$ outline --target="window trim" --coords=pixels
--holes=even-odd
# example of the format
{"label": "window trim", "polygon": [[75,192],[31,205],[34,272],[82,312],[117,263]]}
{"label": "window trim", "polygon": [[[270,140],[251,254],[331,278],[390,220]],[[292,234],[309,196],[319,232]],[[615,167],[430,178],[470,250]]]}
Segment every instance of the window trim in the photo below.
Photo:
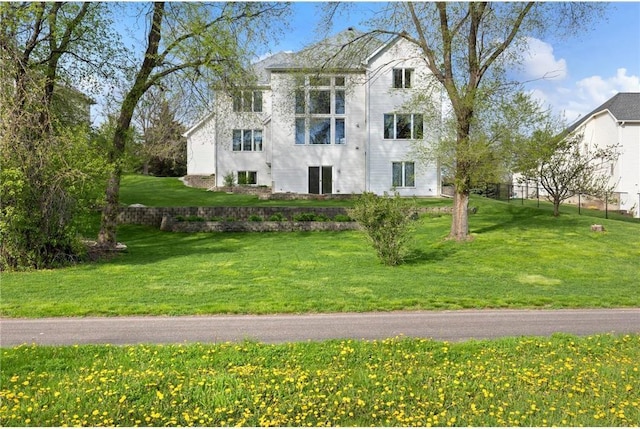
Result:
{"label": "window trim", "polygon": [[[415,68],[410,68],[401,67],[397,68],[392,68],[392,88],[397,89],[411,89],[413,81],[414,74]],[[396,75],[400,71],[400,86],[397,86],[398,80]]]}
{"label": "window trim", "polygon": [[262,90],[253,89],[255,90],[241,90],[232,96],[232,111],[238,113],[259,113],[263,112],[263,97]]}
{"label": "window trim", "polygon": [[[263,139],[264,133],[262,129],[232,129],[231,152],[263,152]],[[245,149],[245,137],[248,133],[251,135],[250,140],[251,149]],[[239,142],[239,148],[241,149],[236,149],[236,143],[235,139],[238,132],[240,137]],[[256,134],[259,133],[260,137],[260,147],[261,148],[257,149],[257,145]]]}
{"label": "window trim", "polygon": [[[391,184],[392,188],[416,188],[416,165],[415,161],[392,161],[391,176]],[[398,164],[400,167],[400,174],[401,184],[398,185],[394,184],[395,175],[394,174],[394,169]],[[407,166],[411,163],[412,173],[412,177],[410,177],[412,183],[407,184],[408,175],[407,177]]]}
{"label": "window trim", "polygon": [[[309,145],[346,145],[347,136],[346,115],[346,76],[316,76],[310,75],[298,80],[299,87],[295,90],[294,113],[294,144],[298,146]],[[312,143],[312,125],[329,120],[329,143]],[[338,130],[336,123],[342,122],[342,135],[338,138],[336,134]],[[329,98],[327,104],[325,99],[327,93]],[[315,99],[322,102],[318,103],[311,102]],[[321,105],[325,109],[318,109]]]}
{"label": "window trim", "polygon": [[[236,172],[238,185],[239,184],[246,185],[257,185],[258,183],[257,175],[257,171],[244,170],[240,170]],[[244,183],[241,183],[241,177],[243,174],[245,178]],[[253,174],[253,183],[249,183],[249,179]]]}
{"label": "window trim", "polygon": [[[422,140],[424,137],[424,115],[420,113],[385,113],[383,116],[383,140],[391,141],[392,140],[401,140],[405,141],[412,140]],[[398,137],[398,116],[410,116],[410,137],[408,138]],[[393,132],[393,136],[387,136],[387,117],[392,117]],[[416,121],[417,117],[421,120]]]}

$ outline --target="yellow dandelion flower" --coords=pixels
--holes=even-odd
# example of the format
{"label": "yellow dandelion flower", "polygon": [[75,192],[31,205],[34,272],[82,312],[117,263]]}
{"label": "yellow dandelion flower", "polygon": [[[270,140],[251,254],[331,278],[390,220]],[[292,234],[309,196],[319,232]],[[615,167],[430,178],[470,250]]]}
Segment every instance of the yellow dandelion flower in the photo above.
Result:
{"label": "yellow dandelion flower", "polygon": [[162,400],[164,398],[164,394],[158,390],[157,392],[156,390],[156,395],[159,400]]}

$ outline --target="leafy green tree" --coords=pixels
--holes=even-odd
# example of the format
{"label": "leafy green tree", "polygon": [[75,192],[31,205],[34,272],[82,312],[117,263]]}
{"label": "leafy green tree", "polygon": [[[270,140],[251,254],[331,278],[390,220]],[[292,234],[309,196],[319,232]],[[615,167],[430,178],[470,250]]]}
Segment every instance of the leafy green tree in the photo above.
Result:
{"label": "leafy green tree", "polygon": [[[451,115],[454,127],[452,136],[446,139],[455,189],[454,207],[450,238],[464,241],[469,237],[468,214],[469,194],[479,170],[485,169],[485,161],[493,162],[492,153],[484,150],[489,142],[484,134],[475,135],[481,125],[479,114],[495,109],[505,93],[520,89],[518,83],[509,81],[506,71],[518,64],[527,46],[527,36],[540,37],[550,34],[561,36],[574,35],[588,26],[604,6],[592,3],[496,2],[391,2],[369,23],[371,36],[403,37],[419,49],[433,77],[433,85],[444,89],[451,106]],[[332,17],[340,3],[329,3],[327,16]]]}
{"label": "leafy green tree", "polygon": [[[82,77],[77,74],[84,70],[98,70],[102,58],[95,54],[97,34],[108,35],[107,21],[102,18],[102,4],[52,3],[0,3],[0,151],[3,155],[0,174],[0,270],[54,267],[78,260],[84,251],[77,238],[78,219],[94,205],[99,195],[96,191],[105,170],[105,162],[97,146],[91,141],[87,117],[64,107],[79,102],[86,113],[89,100],[68,87],[68,82]],[[106,47],[99,54],[108,54],[110,49]]]}
{"label": "leafy green tree", "polygon": [[134,61],[135,67],[131,72],[132,79],[124,94],[117,118],[113,141],[109,151],[109,161],[113,168],[107,185],[98,241],[102,246],[113,246],[116,242],[117,218],[119,203],[120,182],[126,150],[126,137],[131,127],[132,118],[141,99],[148,90],[163,83],[169,77],[182,75],[185,81],[205,81],[223,86],[247,82],[246,77],[242,79],[243,61],[257,42],[266,37],[287,10],[289,5],[282,3],[246,3],[228,2],[215,4],[155,2],[151,6],[144,56],[139,61]]}
{"label": "leafy green tree", "polygon": [[138,121],[142,134],[142,139],[135,147],[140,163],[136,169],[146,175],[181,177],[187,173],[187,150],[186,139],[183,135],[187,128],[176,119],[176,108],[166,96],[164,91],[148,91],[146,95],[153,95],[143,100],[137,114]]}
{"label": "leafy green tree", "polygon": [[369,192],[365,192],[357,198],[352,209],[348,211],[349,216],[357,221],[365,230],[382,263],[391,266],[401,264],[408,252],[407,245],[412,237],[411,223],[416,213],[415,206],[411,200],[401,197],[397,194],[393,197],[385,195],[381,197]]}

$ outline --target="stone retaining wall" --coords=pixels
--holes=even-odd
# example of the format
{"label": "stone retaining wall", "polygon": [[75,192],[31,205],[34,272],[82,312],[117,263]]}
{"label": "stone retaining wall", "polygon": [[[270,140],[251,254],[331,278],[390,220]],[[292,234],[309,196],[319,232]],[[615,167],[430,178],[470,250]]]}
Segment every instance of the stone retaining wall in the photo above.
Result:
{"label": "stone retaining wall", "polygon": [[125,207],[120,210],[118,217],[118,222],[122,224],[134,224],[147,225],[159,227],[161,224],[163,216],[168,216],[172,217],[181,216],[196,216],[204,218],[205,220],[213,218],[231,219],[239,221],[246,221],[252,216],[259,216],[267,221],[273,215],[280,213],[287,220],[292,221],[294,215],[301,213],[312,213],[318,215],[323,215],[329,218],[334,218],[337,214],[346,215],[347,213],[345,208],[337,207],[311,207],[307,208],[293,207]]}
{"label": "stone retaining wall", "polygon": [[[197,216],[206,220],[214,218],[229,219],[236,221],[247,221],[252,216],[259,216],[265,220],[276,214],[281,214],[286,221],[293,221],[294,215],[302,213],[312,213],[316,215],[323,215],[332,220],[337,215],[347,215],[347,209],[343,207],[122,207],[118,216],[118,223],[123,224],[136,224],[160,227],[164,216],[174,218],[178,216]],[[417,209],[417,213],[433,213],[448,214],[452,213],[452,207],[425,207]]]}
{"label": "stone retaining wall", "polygon": [[360,228],[357,222],[287,222],[289,221],[277,222],[266,221],[260,222],[243,221],[225,222],[174,222],[172,223],[166,219],[162,223],[161,229],[165,231],[179,232],[274,232],[311,231],[335,231],[356,230]]}

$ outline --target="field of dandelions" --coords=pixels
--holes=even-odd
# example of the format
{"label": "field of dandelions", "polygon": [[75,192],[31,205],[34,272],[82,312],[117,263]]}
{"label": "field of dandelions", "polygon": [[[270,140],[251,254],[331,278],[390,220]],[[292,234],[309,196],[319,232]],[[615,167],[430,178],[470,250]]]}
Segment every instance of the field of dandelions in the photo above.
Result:
{"label": "field of dandelions", "polygon": [[248,342],[240,343],[177,345],[44,347],[27,345],[1,349],[0,402],[0,426],[552,426],[635,426],[640,422],[640,335],[580,337],[556,334],[549,338],[522,338],[452,343],[401,337],[382,341],[335,340],[326,342],[271,345]]}

